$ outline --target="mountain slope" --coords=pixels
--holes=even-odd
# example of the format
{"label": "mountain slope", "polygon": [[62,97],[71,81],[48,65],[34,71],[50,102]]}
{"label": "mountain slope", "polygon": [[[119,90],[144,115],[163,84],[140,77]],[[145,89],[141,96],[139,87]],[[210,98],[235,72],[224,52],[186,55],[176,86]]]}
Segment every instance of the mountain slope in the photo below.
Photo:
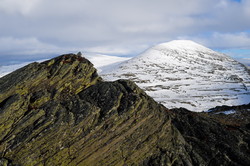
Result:
{"label": "mountain slope", "polygon": [[[96,70],[88,60],[80,56],[72,54],[67,54],[42,63],[32,63],[0,79],[0,165],[130,165],[250,165],[249,142],[249,116],[244,116],[246,120],[242,121],[241,114],[225,124],[215,118],[213,114],[190,112],[184,109],[169,110],[156,102],[131,81],[121,80],[113,82],[105,82],[97,75]],[[239,109],[249,115],[250,104]],[[239,120],[238,124],[232,123],[235,119]],[[220,119],[224,119],[227,115],[221,115]]]}
{"label": "mountain slope", "polygon": [[168,108],[183,107],[187,108],[193,111],[204,111],[216,106],[223,105],[238,105],[250,103],[250,75],[245,66],[230,58],[223,54],[218,53],[205,47],[191,41],[179,40],[161,44],[150,49],[138,56],[119,65],[115,68],[101,72],[101,75],[105,80],[128,79],[135,81],[138,85],[157,101],[163,104]]}

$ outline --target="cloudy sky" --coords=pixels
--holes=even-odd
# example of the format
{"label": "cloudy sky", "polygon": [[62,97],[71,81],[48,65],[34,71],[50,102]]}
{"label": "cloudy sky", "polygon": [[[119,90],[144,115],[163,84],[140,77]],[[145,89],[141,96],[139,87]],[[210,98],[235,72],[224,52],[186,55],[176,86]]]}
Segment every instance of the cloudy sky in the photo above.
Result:
{"label": "cloudy sky", "polygon": [[250,58],[250,0],[144,0],[0,0],[0,64],[5,64],[20,61],[36,59],[42,59],[65,53],[82,51],[83,52],[93,52],[111,55],[128,56],[136,55],[148,48],[156,44],[177,39],[186,39],[195,41],[208,47],[214,49],[224,52],[236,58]]}

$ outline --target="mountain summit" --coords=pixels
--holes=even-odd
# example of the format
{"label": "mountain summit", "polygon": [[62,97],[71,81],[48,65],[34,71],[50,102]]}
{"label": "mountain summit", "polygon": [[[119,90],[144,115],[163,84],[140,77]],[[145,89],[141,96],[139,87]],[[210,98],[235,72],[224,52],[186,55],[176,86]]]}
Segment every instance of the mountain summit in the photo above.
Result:
{"label": "mountain summit", "polygon": [[186,50],[199,51],[212,52],[214,51],[201,45],[193,41],[189,40],[174,40],[169,42],[159,44],[153,47],[153,49],[164,49],[181,50]]}
{"label": "mountain summit", "polygon": [[102,72],[101,75],[106,80],[129,79],[134,81],[152,97],[157,101],[163,104],[168,108],[183,107],[193,111],[205,111],[212,107],[224,105],[235,105],[248,104],[250,101],[250,74],[246,67],[240,63],[225,55],[214,51],[192,41],[184,40],[177,40],[157,45],[147,50],[140,55],[120,64],[114,68]]}
{"label": "mountain summit", "polygon": [[[120,165],[143,165],[147,166],[170,165],[250,165],[249,142],[250,135],[249,130],[250,126],[249,105],[239,107],[217,108],[209,113],[197,113],[182,109],[169,110],[156,102],[130,80],[120,80],[113,82],[105,82],[97,75],[96,70],[88,60],[79,55],[68,54],[40,63],[32,63],[10,74],[0,78],[0,165],[6,166],[17,165],[23,166],[48,165],[90,166],[95,165],[105,166]],[[220,111],[231,111],[235,112],[232,116],[221,114]]]}

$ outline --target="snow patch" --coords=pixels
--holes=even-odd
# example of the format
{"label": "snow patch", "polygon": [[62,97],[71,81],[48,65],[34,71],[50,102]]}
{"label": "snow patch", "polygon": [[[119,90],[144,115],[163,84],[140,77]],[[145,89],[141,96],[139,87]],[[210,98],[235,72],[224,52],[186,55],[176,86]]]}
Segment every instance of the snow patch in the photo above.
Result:
{"label": "snow patch", "polygon": [[227,110],[229,111],[218,112],[214,114],[223,114],[227,115],[236,113],[236,111],[234,110]]}
{"label": "snow patch", "polygon": [[128,60],[132,58],[130,57],[122,57],[106,55],[98,54],[88,53],[86,53],[82,56],[85,57],[92,63],[93,63],[95,68],[97,68],[98,72],[102,72],[103,69],[106,69],[111,67],[112,69],[114,65],[120,64],[120,63]]}

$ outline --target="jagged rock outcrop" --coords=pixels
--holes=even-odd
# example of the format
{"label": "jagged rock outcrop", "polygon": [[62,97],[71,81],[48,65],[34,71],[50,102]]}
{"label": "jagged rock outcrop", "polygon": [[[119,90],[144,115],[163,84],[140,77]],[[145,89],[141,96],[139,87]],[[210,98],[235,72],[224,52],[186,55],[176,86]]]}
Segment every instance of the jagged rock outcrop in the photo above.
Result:
{"label": "jagged rock outcrop", "polygon": [[[249,128],[249,115],[244,122],[237,125],[224,123],[216,114],[208,113],[196,113],[183,109],[170,110],[157,103],[131,81],[123,80],[112,82],[103,82],[90,62],[79,55],[69,54],[41,63],[34,63],[20,69],[0,79],[0,165],[220,165],[250,165]],[[243,108],[247,111],[250,107]],[[224,119],[226,115],[220,115]]]}

